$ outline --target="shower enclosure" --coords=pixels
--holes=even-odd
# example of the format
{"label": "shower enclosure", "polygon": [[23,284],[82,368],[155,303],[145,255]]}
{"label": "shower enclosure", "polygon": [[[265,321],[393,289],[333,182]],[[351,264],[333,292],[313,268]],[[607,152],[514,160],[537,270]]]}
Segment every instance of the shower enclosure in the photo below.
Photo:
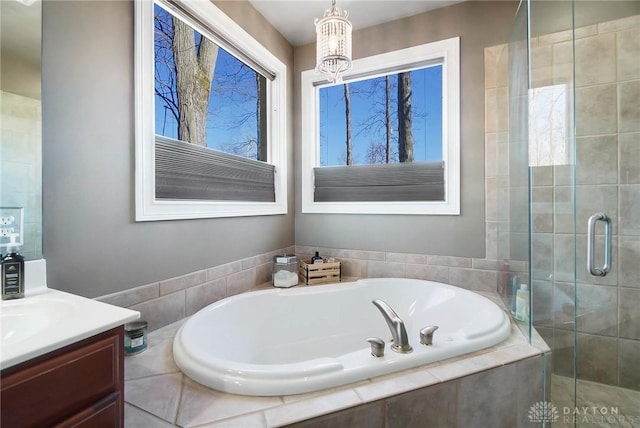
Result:
{"label": "shower enclosure", "polygon": [[[530,318],[520,326],[531,338],[542,337],[551,350],[545,378],[545,406],[540,419],[545,426],[572,427],[640,427],[640,1],[522,1],[508,43],[485,50],[487,125],[487,196],[494,196],[496,225],[495,254],[504,263],[498,289],[508,307],[512,305],[518,282],[530,283]],[[524,272],[511,268],[519,263],[525,266]],[[488,162],[495,153],[495,165]]]}

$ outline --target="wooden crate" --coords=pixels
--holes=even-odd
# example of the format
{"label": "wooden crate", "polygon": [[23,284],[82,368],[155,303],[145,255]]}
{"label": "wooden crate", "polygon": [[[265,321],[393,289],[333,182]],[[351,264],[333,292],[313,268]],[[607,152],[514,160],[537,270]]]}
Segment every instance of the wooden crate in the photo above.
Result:
{"label": "wooden crate", "polygon": [[325,262],[321,264],[312,264],[310,260],[299,260],[299,274],[303,282],[308,285],[322,284],[340,282],[341,280],[341,262],[337,261],[329,263]]}

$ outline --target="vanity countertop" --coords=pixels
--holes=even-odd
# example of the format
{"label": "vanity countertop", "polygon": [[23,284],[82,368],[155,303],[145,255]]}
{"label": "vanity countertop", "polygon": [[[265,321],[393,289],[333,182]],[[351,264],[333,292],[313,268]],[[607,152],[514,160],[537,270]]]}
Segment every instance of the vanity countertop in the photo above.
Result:
{"label": "vanity countertop", "polygon": [[28,294],[25,298],[12,300],[0,301],[0,327],[1,331],[0,366],[2,370],[84,339],[139,318],[139,312],[107,304],[91,299],[49,288],[45,288],[34,294]]}

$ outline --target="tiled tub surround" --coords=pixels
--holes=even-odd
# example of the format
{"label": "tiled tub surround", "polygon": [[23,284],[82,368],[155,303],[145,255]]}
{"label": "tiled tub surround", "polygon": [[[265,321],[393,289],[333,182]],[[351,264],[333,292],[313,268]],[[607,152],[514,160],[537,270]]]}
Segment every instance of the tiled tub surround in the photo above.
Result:
{"label": "tiled tub surround", "polygon": [[[577,167],[575,177],[575,196],[573,192],[573,166],[538,166],[532,168],[532,208],[533,212],[532,259],[534,323],[553,351],[554,373],[570,377],[574,375],[573,357],[574,351],[573,329],[577,329],[577,378],[640,390],[640,252],[640,103],[640,16],[638,15],[568,31],[534,37],[531,42],[531,80],[534,88],[571,83],[573,66],[572,39],[575,33],[575,75]],[[485,50],[487,121],[487,204],[491,195],[496,195],[493,207],[509,205],[509,198],[517,196],[509,169],[514,162],[509,156],[510,142],[508,101],[509,97],[508,67],[515,48],[504,45]],[[612,270],[605,278],[588,275],[585,263],[587,218],[598,211],[606,212],[613,220]],[[487,230],[498,229],[510,221],[503,211],[488,210]],[[506,247],[515,240],[507,234],[499,239],[499,248]],[[577,306],[573,305],[574,285],[573,280],[574,270],[577,274],[576,282]],[[573,198],[577,201],[575,223],[577,234],[574,239]],[[576,245],[577,265],[572,261]],[[595,244],[601,249],[601,235]],[[496,227],[490,227],[489,221],[496,221]],[[574,311],[578,323],[574,327]]]}
{"label": "tiled tub surround", "polygon": [[[247,291],[261,284],[271,281],[273,256],[285,252],[298,255],[299,259],[308,259],[318,250],[322,256],[333,256],[342,261],[342,278],[367,278],[394,277],[422,279],[446,283],[474,291],[494,292],[501,263],[495,260],[440,256],[298,246],[293,246],[219,266],[98,298],[100,301],[140,311],[143,319],[149,321],[149,332],[192,315],[204,307],[221,299]],[[525,262],[511,261],[511,270],[527,275]]]}
{"label": "tiled tub surround", "polygon": [[[292,425],[303,427],[381,427],[389,426],[416,427],[433,426],[460,427],[485,426],[524,427],[531,426],[526,416],[531,405],[543,399],[544,365],[548,359],[547,348],[537,339],[536,346],[529,345],[517,326],[513,323],[511,336],[497,346],[455,358],[386,376],[370,379],[341,387],[307,394],[276,397],[252,397],[227,394],[203,387],[184,376],[174,364],[172,356],[173,337],[183,321],[179,321],[149,334],[147,351],[125,359],[125,424],[128,428],[167,427],[173,426],[194,427],[231,427],[254,428]],[[496,293],[480,293],[501,305]]]}

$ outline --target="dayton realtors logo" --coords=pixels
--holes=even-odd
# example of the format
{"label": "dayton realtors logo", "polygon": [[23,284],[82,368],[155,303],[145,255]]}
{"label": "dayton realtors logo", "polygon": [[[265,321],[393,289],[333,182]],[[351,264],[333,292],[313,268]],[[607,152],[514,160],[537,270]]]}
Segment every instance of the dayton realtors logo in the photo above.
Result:
{"label": "dayton realtors logo", "polygon": [[[561,408],[562,412],[562,422],[574,424],[576,423],[587,424],[591,424],[636,423],[640,422],[640,415],[620,415],[618,407],[602,407],[592,406],[570,407],[565,406]],[[532,405],[528,413],[528,420],[532,423],[555,423],[559,421],[561,417],[560,413],[557,407],[550,402],[544,401],[539,401]]]}
{"label": "dayton realtors logo", "polygon": [[540,401],[532,405],[528,413],[528,418],[530,422],[537,423],[556,423],[559,419],[559,414],[557,409],[552,403],[544,401]]}

